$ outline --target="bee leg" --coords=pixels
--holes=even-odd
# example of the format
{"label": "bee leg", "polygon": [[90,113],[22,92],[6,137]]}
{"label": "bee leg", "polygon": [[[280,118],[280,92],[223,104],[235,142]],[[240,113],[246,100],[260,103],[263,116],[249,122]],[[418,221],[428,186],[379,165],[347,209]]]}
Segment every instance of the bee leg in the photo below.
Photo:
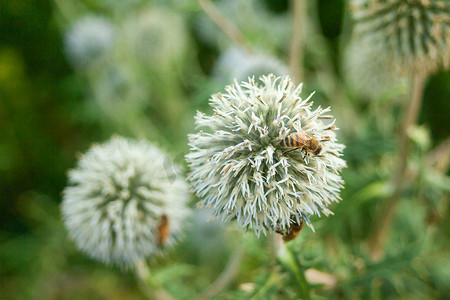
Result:
{"label": "bee leg", "polygon": [[305,158],[308,154],[308,152],[306,148],[302,148],[303,154],[304,152]]}
{"label": "bee leg", "polygon": [[302,161],[304,164],[305,161],[305,156],[306,158],[305,153],[306,150],[303,148],[298,148],[301,149],[300,152],[302,155]]}
{"label": "bee leg", "polygon": [[288,153],[295,151],[299,149],[301,149],[301,147],[296,147],[298,148],[292,148],[282,153],[283,156]]}
{"label": "bee leg", "polygon": [[303,157],[304,161],[308,158],[308,152],[306,148],[302,148]]}

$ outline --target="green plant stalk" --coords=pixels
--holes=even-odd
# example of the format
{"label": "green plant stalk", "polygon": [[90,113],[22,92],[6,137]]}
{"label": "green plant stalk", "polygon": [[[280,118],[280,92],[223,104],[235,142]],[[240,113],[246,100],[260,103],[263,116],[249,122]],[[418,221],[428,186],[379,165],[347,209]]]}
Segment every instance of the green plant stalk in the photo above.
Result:
{"label": "green plant stalk", "polygon": [[[346,87],[342,79],[338,75],[337,71],[333,68],[332,52],[321,30],[319,16],[319,0],[311,0],[307,8],[308,18],[308,43],[305,44],[305,51],[315,53],[310,62],[314,67],[315,71],[312,75],[316,81],[320,83],[322,89],[326,96],[333,105],[333,109],[339,116],[346,116],[346,120],[351,120],[351,122],[345,122],[341,121],[339,126],[346,135],[352,135],[361,122],[361,117],[351,100],[347,95]],[[341,40],[345,40],[346,26],[345,22],[343,30],[344,36]],[[350,17],[345,17],[344,20],[348,19]],[[342,48],[339,52],[343,53]]]}
{"label": "green plant stalk", "polygon": [[242,247],[237,246],[223,271],[217,279],[210,286],[207,290],[198,296],[197,300],[201,300],[212,299],[215,295],[219,294],[222,290],[228,286],[239,270],[240,265],[243,257],[244,252]]}
{"label": "green plant stalk", "polygon": [[241,32],[237,29],[235,25],[231,23],[228,19],[225,18],[219,10],[214,4],[211,0],[197,0],[201,8],[206,14],[221,30],[229,39],[246,50],[249,53],[253,53],[252,49],[247,43]]}
{"label": "green plant stalk", "polygon": [[291,71],[291,75],[297,83],[304,79],[303,60],[304,55],[303,52],[303,43],[304,37],[305,27],[307,23],[306,16],[307,18],[306,7],[306,0],[291,0],[291,7],[293,18],[293,31],[291,43],[290,47],[289,62],[289,66]]}
{"label": "green plant stalk", "polygon": [[147,283],[150,277],[150,271],[147,264],[144,260],[142,260],[135,264],[135,273],[137,280],[137,281],[139,288],[142,292],[148,299],[152,299],[152,293],[148,283]]}
{"label": "green plant stalk", "polygon": [[259,289],[257,293],[250,298],[250,300],[255,300],[268,298],[266,294],[269,290],[282,284],[282,279],[278,273],[277,270],[273,270],[270,274],[269,277],[262,287]]}
{"label": "green plant stalk", "polygon": [[301,292],[302,299],[307,300],[311,299],[309,287],[308,283],[304,274],[304,269],[297,257],[294,254],[290,248],[285,245],[280,249],[277,255],[278,259],[282,266],[293,274],[298,284],[300,294]]}
{"label": "green plant stalk", "polygon": [[380,258],[383,254],[383,246],[390,230],[395,214],[396,207],[403,191],[407,170],[407,160],[409,153],[408,148],[409,144],[408,133],[409,129],[416,124],[422,103],[424,84],[427,75],[423,73],[417,73],[412,80],[411,88],[411,101],[408,102],[406,110],[406,114],[398,138],[398,163],[396,172],[394,173],[393,184],[393,191],[392,195],[382,206],[375,220],[377,225],[372,235],[369,239],[368,243],[372,258],[376,260]]}

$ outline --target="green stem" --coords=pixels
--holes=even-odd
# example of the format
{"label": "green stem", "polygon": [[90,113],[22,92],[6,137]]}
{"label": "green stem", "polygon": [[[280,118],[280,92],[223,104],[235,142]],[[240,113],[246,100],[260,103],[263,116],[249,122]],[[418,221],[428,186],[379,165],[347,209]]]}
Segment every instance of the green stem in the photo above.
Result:
{"label": "green stem", "polygon": [[269,290],[280,285],[282,280],[281,278],[277,271],[278,270],[273,270],[265,283],[258,291],[250,300],[254,300],[263,299],[267,298],[267,294]]}
{"label": "green stem", "polygon": [[270,240],[270,245],[269,243],[272,260],[272,261],[274,264],[276,263],[277,255],[280,248],[284,247],[283,244],[283,242],[280,234],[274,232],[269,236]]}
{"label": "green stem", "polygon": [[243,248],[238,246],[233,253],[222,273],[220,275],[216,280],[216,281],[212,283],[208,289],[197,298],[197,300],[201,300],[212,299],[216,295],[220,293],[224,288],[228,286],[237,273],[239,269],[244,253]]}
{"label": "green stem", "polygon": [[253,53],[252,49],[247,43],[241,32],[237,28],[234,24],[224,17],[220,11],[211,0],[197,0],[201,8],[206,14],[220,29],[229,39],[238,45],[244,48],[249,53]]}
{"label": "green stem", "polygon": [[307,23],[306,16],[307,18],[306,7],[307,5],[305,0],[293,0],[291,1],[293,20],[293,31],[291,43],[290,48],[289,63],[291,74],[293,78],[297,83],[304,79],[303,60],[304,55],[303,52],[303,43],[304,37],[305,27]]}
{"label": "green stem", "polygon": [[395,214],[397,204],[402,194],[405,182],[407,170],[407,159],[409,154],[408,147],[409,145],[408,130],[416,124],[422,103],[424,85],[426,74],[419,73],[414,75],[411,86],[411,100],[408,102],[404,118],[398,139],[398,161],[397,169],[394,175],[393,182],[393,191],[392,195],[382,206],[376,219],[376,226],[374,231],[368,242],[371,253],[373,259],[379,259],[383,254],[383,245],[388,236]]}
{"label": "green stem", "polygon": [[151,290],[148,285],[147,281],[149,280],[150,275],[150,271],[147,264],[144,260],[142,260],[135,264],[135,272],[137,280],[138,285],[141,290],[148,299],[152,299],[152,294]]}
{"label": "green stem", "polygon": [[290,248],[285,245],[279,251],[278,255],[278,259],[284,268],[291,272],[294,276],[298,284],[300,294],[304,300],[309,300],[311,299],[309,287],[304,272],[305,271],[299,260],[295,255]]}

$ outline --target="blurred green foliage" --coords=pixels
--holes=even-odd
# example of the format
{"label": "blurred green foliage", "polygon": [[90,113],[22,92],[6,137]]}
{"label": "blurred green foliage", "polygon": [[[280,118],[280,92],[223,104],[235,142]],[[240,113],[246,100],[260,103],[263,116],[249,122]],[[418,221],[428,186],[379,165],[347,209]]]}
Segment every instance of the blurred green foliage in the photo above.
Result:
{"label": "blurred green foliage", "polygon": [[[60,194],[66,183],[66,171],[74,166],[78,153],[86,151],[91,144],[104,141],[114,134],[153,140],[169,151],[177,162],[184,164],[183,155],[188,151],[186,134],[193,131],[193,116],[196,110],[208,111],[208,96],[222,90],[227,83],[214,74],[214,64],[231,43],[208,19],[195,1],[44,0],[40,1],[0,1],[0,165],[0,218],[0,298],[35,299],[141,299],[143,295],[131,272],[108,267],[91,260],[79,252],[68,238],[59,214]],[[335,284],[308,283],[313,298],[352,299],[444,299],[450,295],[449,198],[448,156],[437,156],[448,163],[432,164],[434,149],[449,137],[450,73],[441,72],[428,78],[419,123],[424,125],[412,133],[409,181],[401,198],[383,260],[375,261],[370,258],[367,240],[377,223],[377,209],[393,189],[390,182],[396,159],[396,136],[404,102],[408,100],[405,89],[392,89],[379,98],[370,100],[354,91],[346,80],[341,60],[350,29],[345,1],[310,0],[308,10],[309,29],[305,38],[305,93],[316,89],[316,105],[332,106],[339,128],[339,139],[346,145],[345,156],[348,166],[343,175],[346,182],[342,203],[333,205],[334,216],[314,220],[316,233],[307,229],[288,246],[292,261],[277,263],[271,255],[270,237],[257,238],[216,221],[210,222],[201,211],[195,213],[181,242],[164,256],[150,260],[151,287],[162,288],[177,299],[193,299],[208,288],[221,272],[236,249],[243,249],[244,256],[237,273],[228,287],[216,297],[223,299],[294,299],[303,293],[299,276],[306,270],[320,270],[335,279]],[[226,16],[236,21],[250,45],[286,61],[290,37],[270,36],[275,21],[277,32],[291,33],[288,1],[266,0],[251,2],[259,5],[252,18],[258,22],[244,22],[246,15]],[[100,16],[114,24],[117,35],[112,48],[106,56],[85,68],[78,68],[64,53],[68,31],[77,20],[88,14]],[[157,19],[144,36],[132,36],[138,33],[139,18],[151,22]],[[139,41],[139,52],[130,46]],[[229,0],[228,5],[245,1]]]}

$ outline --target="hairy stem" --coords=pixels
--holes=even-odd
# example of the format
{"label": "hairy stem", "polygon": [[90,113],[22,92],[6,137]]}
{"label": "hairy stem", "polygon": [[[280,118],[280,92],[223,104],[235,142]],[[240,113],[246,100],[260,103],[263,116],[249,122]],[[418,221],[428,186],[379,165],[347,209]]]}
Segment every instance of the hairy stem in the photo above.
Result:
{"label": "hairy stem", "polygon": [[377,226],[369,240],[369,246],[371,253],[373,259],[379,259],[383,254],[383,245],[387,237],[393,221],[397,204],[403,190],[407,168],[407,159],[409,154],[408,149],[409,142],[408,135],[408,130],[416,124],[422,103],[425,75],[420,73],[414,75],[411,88],[411,100],[407,103],[406,113],[400,131],[398,139],[398,164],[393,180],[393,191],[392,195],[382,206],[376,219]]}
{"label": "hairy stem", "polygon": [[246,42],[242,34],[229,20],[225,18],[211,0],[198,0],[199,5],[208,16],[222,31],[228,38],[238,45],[246,49],[248,53],[252,53],[253,51],[249,45]]}
{"label": "hairy stem", "polygon": [[293,31],[291,43],[290,47],[289,62],[290,71],[293,78],[297,83],[301,81],[304,77],[303,70],[303,38],[304,26],[306,26],[306,0],[291,0],[292,11],[293,19]]}
{"label": "hairy stem", "polygon": [[225,288],[231,281],[235,276],[238,270],[243,257],[244,252],[242,248],[238,246],[234,251],[225,268],[216,280],[216,281],[211,284],[209,288],[198,297],[197,300],[203,300],[212,298]]}

